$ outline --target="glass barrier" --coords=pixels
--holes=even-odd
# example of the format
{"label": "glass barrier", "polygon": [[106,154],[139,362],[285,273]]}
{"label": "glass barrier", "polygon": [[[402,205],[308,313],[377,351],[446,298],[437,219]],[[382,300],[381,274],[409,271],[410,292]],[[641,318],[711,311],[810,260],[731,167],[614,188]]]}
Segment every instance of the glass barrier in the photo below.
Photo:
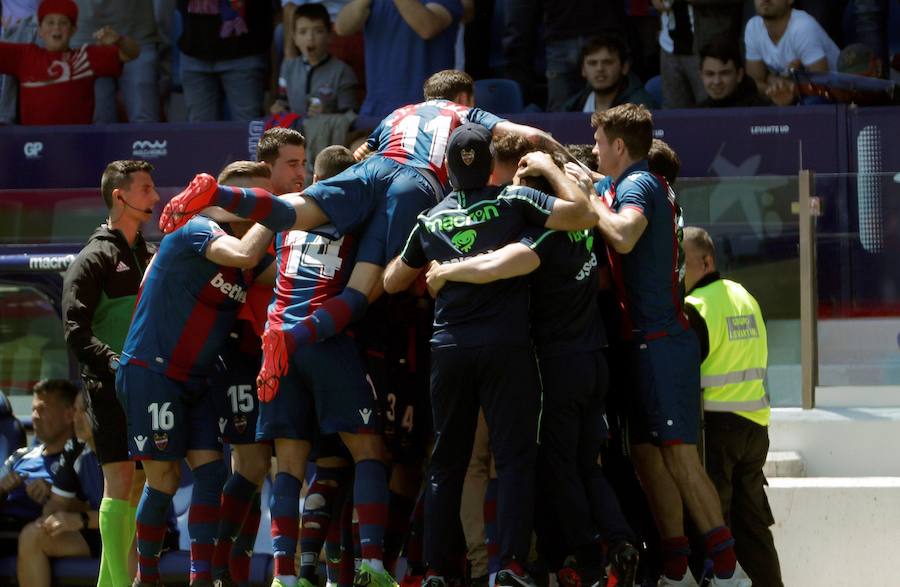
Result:
{"label": "glass barrier", "polygon": [[[27,190],[0,190],[0,245],[78,243],[83,243],[109,213],[97,188],[75,188],[71,189]],[[162,236],[157,229],[158,217],[163,205],[158,205],[153,218],[145,227],[145,237],[157,242]],[[156,187],[164,203],[182,188],[171,187]]]}
{"label": "glass barrier", "polygon": [[798,218],[793,210],[798,197],[798,180],[796,176],[756,176],[751,177],[697,178],[679,178],[675,185],[683,211],[685,225],[700,226],[709,232],[716,246],[717,269],[723,276],[743,284],[759,302],[767,327],[769,354],[767,385],[773,406],[801,406],[800,335],[800,306],[799,233]]}
{"label": "glass barrier", "polygon": [[869,174],[816,174],[815,193],[819,198],[821,211],[817,224],[819,386],[900,386],[900,258],[900,172],[876,172]]}

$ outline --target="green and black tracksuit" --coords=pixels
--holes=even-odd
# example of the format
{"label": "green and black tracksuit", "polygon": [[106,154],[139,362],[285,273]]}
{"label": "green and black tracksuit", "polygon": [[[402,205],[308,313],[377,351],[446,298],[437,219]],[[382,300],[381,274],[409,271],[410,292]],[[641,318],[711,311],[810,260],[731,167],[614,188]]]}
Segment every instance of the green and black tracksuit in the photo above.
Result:
{"label": "green and black tracksuit", "polygon": [[124,235],[104,224],[97,229],[65,273],[62,301],[64,329],[67,344],[80,363],[98,456],[101,463],[128,461],[126,416],[116,398],[114,376],[109,362],[121,352],[128,330],[143,275],[157,247],[147,243],[139,233],[133,246],[129,245]]}

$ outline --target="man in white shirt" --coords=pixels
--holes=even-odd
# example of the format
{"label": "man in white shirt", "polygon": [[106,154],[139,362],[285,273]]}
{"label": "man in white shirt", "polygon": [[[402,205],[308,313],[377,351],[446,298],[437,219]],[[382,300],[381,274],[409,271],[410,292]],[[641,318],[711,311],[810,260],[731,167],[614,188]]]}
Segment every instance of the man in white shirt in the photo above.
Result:
{"label": "man in white shirt", "polygon": [[795,102],[795,84],[788,77],[791,68],[802,67],[809,71],[827,72],[835,70],[839,49],[815,19],[802,10],[792,9],[793,0],[755,0],[757,15],[747,23],[745,31],[746,59],[746,71],[756,83],[761,93],[766,95],[779,105],[789,105]]}

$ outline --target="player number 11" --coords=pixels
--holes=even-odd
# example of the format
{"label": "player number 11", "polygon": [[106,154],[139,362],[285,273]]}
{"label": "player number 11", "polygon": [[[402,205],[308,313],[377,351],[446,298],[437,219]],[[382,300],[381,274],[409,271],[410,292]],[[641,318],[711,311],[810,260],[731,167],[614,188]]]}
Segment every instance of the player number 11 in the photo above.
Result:
{"label": "player number 11", "polygon": [[[449,138],[451,124],[452,120],[450,116],[440,115],[426,122],[422,131],[433,134],[429,150],[429,162],[438,168],[443,165],[445,152]],[[414,153],[417,138],[420,128],[421,117],[417,115],[409,115],[400,120],[398,124],[402,134],[401,144],[403,149],[410,154]]]}

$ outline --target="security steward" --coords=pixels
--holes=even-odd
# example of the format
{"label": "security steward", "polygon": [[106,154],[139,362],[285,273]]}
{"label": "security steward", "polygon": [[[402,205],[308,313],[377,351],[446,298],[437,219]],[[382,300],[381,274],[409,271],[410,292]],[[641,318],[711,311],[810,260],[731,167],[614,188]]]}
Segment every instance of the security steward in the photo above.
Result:
{"label": "security steward", "polygon": [[706,231],[696,227],[686,227],[684,233],[686,312],[701,344],[701,385],[703,389],[707,466],[708,474],[719,494],[724,516],[734,535],[736,557],[754,585],[781,587],[782,582],[778,558],[770,528],[774,521],[764,488],[767,483],[763,471],[769,445],[768,429],[770,409],[764,382],[767,366],[767,340],[765,324],[757,301],[743,286],[720,276],[716,269],[714,243]]}

